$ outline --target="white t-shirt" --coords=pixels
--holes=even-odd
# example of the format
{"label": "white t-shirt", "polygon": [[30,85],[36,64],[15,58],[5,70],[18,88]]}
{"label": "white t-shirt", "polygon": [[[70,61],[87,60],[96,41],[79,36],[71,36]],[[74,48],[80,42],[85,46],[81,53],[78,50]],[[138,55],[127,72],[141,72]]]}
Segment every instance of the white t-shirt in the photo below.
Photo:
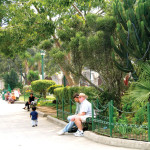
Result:
{"label": "white t-shirt", "polygon": [[80,113],[85,112],[86,114],[84,115],[88,116],[92,116],[92,106],[90,102],[85,99],[80,105]]}
{"label": "white t-shirt", "polygon": [[15,97],[19,97],[19,92],[16,90],[14,91]]}
{"label": "white t-shirt", "polygon": [[78,114],[80,111],[80,104],[76,102],[76,110],[75,114]]}

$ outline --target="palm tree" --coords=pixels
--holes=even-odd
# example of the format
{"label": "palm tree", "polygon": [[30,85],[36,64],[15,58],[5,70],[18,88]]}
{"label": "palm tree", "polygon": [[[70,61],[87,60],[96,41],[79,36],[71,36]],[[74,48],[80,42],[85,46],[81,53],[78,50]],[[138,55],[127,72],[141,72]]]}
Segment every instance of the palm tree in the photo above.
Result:
{"label": "palm tree", "polygon": [[129,98],[133,99],[133,105],[134,107],[138,105],[140,106],[144,106],[148,101],[150,96],[150,65],[147,61],[146,63],[141,63],[139,64],[140,68],[139,72],[140,72],[139,80],[135,82],[132,82],[128,90],[123,98],[128,98],[129,100]]}

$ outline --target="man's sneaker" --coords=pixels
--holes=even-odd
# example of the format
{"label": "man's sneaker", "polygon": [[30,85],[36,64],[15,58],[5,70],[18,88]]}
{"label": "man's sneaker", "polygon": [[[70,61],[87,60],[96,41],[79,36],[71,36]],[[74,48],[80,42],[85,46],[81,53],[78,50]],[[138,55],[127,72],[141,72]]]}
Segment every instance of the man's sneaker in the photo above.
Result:
{"label": "man's sneaker", "polygon": [[75,133],[73,134],[77,137],[81,137],[84,136],[84,135],[83,131],[79,131],[79,130]]}
{"label": "man's sneaker", "polygon": [[34,125],[31,127],[36,127]]}
{"label": "man's sneaker", "polygon": [[62,130],[58,132],[58,135],[64,135],[66,133]]}

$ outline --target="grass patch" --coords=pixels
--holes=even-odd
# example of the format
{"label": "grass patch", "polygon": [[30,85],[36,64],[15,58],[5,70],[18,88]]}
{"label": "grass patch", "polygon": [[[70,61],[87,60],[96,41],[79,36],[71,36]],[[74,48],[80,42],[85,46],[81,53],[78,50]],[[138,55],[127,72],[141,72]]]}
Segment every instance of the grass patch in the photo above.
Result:
{"label": "grass patch", "polygon": [[40,100],[38,103],[38,105],[43,106],[56,107],[56,104],[52,103],[54,101],[52,100]]}
{"label": "grass patch", "polygon": [[[19,97],[19,101],[24,101],[24,95],[22,95]],[[30,96],[25,96],[25,101],[28,101],[29,97]]]}
{"label": "grass patch", "polygon": [[[41,98],[39,99],[42,101],[47,100],[52,101],[57,99],[53,96],[49,96],[49,95],[45,98],[47,99]],[[19,97],[19,101],[24,101],[24,95],[22,95]],[[25,95],[25,101],[28,101],[30,95]],[[36,97],[36,96],[35,95],[35,97]]]}

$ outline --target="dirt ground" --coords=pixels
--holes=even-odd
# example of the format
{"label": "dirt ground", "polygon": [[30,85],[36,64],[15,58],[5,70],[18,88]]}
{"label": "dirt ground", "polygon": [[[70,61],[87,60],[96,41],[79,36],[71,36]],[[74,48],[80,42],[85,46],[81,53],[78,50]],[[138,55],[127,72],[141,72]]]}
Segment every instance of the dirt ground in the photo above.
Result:
{"label": "dirt ground", "polygon": [[56,116],[56,108],[54,107],[42,106],[38,106],[37,109],[38,110],[41,112],[55,116]]}

